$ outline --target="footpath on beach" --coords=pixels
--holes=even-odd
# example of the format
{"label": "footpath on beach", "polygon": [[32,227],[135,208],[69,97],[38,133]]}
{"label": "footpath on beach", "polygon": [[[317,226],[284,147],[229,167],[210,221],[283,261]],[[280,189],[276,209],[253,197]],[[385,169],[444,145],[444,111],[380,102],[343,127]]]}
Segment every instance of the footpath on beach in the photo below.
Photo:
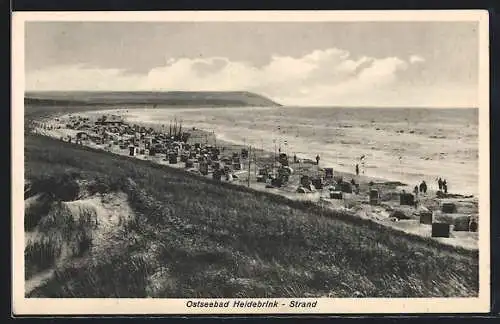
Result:
{"label": "footpath on beach", "polygon": [[[172,142],[171,150],[176,149],[175,154],[168,152],[152,154],[152,142],[148,143],[148,136],[143,134],[138,136],[123,136],[118,132],[110,132],[121,127],[135,127],[135,125],[127,125],[123,120],[109,126],[96,126],[95,121],[84,113],[79,113],[71,116],[66,115],[35,121],[32,126],[32,132],[66,141],[72,141],[76,145],[83,145],[136,159],[147,160],[176,169],[183,169],[188,172],[215,179],[218,173],[217,181],[227,181],[256,190],[268,192],[296,200],[312,201],[328,209],[346,212],[354,217],[364,218],[403,232],[430,238],[445,244],[474,250],[478,249],[478,197],[446,194],[431,188],[424,193],[412,194],[413,189],[402,183],[336,171],[334,166],[317,165],[315,161],[305,160],[296,161],[287,157],[284,163],[288,169],[285,181],[277,181],[276,154],[262,151],[248,151],[247,147],[217,141],[217,146],[222,148],[216,159],[205,164],[201,151],[215,148],[211,143],[193,143],[186,145]],[[71,119],[73,123],[78,120],[78,127],[68,128]],[[261,172],[271,165],[274,172]],[[233,158],[238,160],[237,167],[231,162]],[[182,152],[187,152],[188,158],[184,157]],[[102,136],[96,134],[108,134]]]}

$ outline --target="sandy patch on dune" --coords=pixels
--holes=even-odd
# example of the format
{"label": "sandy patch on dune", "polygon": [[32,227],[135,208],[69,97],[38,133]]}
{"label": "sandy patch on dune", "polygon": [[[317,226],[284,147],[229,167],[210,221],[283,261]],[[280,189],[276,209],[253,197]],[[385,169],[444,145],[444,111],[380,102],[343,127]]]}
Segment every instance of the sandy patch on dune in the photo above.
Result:
{"label": "sandy patch on dune", "polygon": [[[68,202],[62,202],[63,208],[67,208],[76,223],[83,218],[88,218],[84,221],[90,221],[92,243],[90,253],[97,254],[105,249],[112,243],[110,238],[125,225],[127,221],[134,217],[134,213],[129,205],[127,195],[121,191],[107,194],[91,196],[87,198]],[[26,294],[41,285],[52,277],[56,267],[72,262],[73,254],[70,246],[63,246],[61,255],[53,268],[38,273],[25,282],[25,290]],[[29,232],[25,232],[25,246],[36,241],[42,240],[47,237],[45,233],[35,230]],[[34,204],[39,198],[39,194],[29,198],[25,201],[26,207]]]}
{"label": "sandy patch on dune", "polygon": [[91,208],[96,212],[98,229],[102,231],[107,231],[112,227],[120,224],[121,221],[129,219],[133,213],[127,201],[128,198],[126,194],[122,192],[116,192],[102,195],[96,195],[83,199],[67,202],[63,202],[76,216],[81,208]]}

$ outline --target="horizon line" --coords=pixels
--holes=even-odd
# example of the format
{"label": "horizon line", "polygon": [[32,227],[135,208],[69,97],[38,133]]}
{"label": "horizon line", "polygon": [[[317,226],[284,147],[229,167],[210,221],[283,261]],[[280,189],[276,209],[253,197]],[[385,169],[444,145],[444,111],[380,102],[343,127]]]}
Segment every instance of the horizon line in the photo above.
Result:
{"label": "horizon line", "polygon": [[[225,93],[251,93],[265,98],[274,102],[282,108],[357,108],[366,109],[379,108],[402,109],[479,109],[479,106],[431,106],[407,105],[409,106],[393,105],[386,106],[378,105],[373,105],[369,106],[363,105],[316,104],[303,105],[291,104],[283,104],[272,98],[266,95],[247,90],[24,90],[24,99],[30,98],[26,96],[30,93],[34,94],[37,93],[166,93],[179,92],[184,93],[195,92],[216,93],[214,92]],[[62,100],[59,98],[53,98],[47,100]]]}

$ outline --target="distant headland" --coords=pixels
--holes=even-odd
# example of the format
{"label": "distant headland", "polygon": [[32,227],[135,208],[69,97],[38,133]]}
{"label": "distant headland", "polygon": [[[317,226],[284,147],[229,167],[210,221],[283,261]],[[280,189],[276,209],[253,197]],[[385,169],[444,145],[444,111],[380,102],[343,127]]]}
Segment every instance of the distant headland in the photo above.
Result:
{"label": "distant headland", "polygon": [[107,105],[111,106],[124,104],[178,106],[217,107],[236,107],[240,106],[245,107],[251,106],[258,107],[277,107],[282,105],[271,100],[261,95],[250,92],[242,91],[178,91],[158,92],[136,91],[55,91],[33,92],[25,92],[24,103],[32,105],[81,106],[86,106]]}

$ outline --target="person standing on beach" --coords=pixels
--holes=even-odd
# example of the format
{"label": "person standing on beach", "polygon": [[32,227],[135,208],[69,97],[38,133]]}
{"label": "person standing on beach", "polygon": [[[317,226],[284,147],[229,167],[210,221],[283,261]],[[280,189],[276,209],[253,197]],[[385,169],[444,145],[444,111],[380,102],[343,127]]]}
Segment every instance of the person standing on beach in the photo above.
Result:
{"label": "person standing on beach", "polygon": [[438,184],[439,190],[442,190],[443,188],[443,181],[440,177],[438,180]]}
{"label": "person standing on beach", "polygon": [[427,186],[425,182],[426,181],[422,181],[419,187],[421,193],[425,194],[427,190]]}
{"label": "person standing on beach", "polygon": [[442,184],[442,188],[445,194],[447,194],[448,190],[447,184],[446,180],[443,180]]}
{"label": "person standing on beach", "polygon": [[293,159],[294,159],[294,163],[297,163],[297,157],[295,153]]}
{"label": "person standing on beach", "polygon": [[416,195],[418,198],[419,188],[417,184],[414,188],[415,197]]}
{"label": "person standing on beach", "polygon": [[319,165],[320,158],[319,154],[316,156],[316,160],[318,167]]}
{"label": "person standing on beach", "polygon": [[359,176],[359,166],[357,163],[355,167],[356,176]]}

